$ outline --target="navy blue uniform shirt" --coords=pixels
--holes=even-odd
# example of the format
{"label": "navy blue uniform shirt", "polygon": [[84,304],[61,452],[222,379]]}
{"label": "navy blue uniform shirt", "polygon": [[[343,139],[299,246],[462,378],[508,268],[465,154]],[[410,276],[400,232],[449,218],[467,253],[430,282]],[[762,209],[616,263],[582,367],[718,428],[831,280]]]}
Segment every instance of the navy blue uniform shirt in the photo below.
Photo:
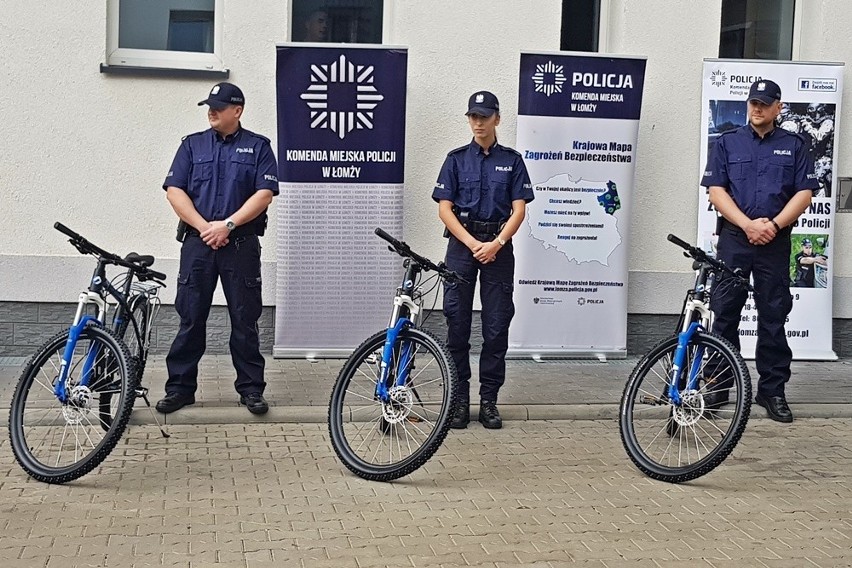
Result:
{"label": "navy blue uniform shirt", "polygon": [[751,219],[764,217],[775,218],[798,191],[806,189],[817,190],[819,185],[814,172],[814,164],[808,153],[809,143],[804,137],[777,127],[762,139],[749,124],[740,128],[723,133],[714,146],[701,182],[704,187],[717,186],[726,188],[741,211]]}
{"label": "navy blue uniform shirt", "polygon": [[189,196],[199,214],[209,221],[226,219],[238,210],[258,189],[270,189],[275,196],[279,193],[276,162],[269,139],[242,128],[223,140],[212,128],[184,137],[163,185],[163,189],[173,186],[184,190]]}
{"label": "navy blue uniform shirt", "polygon": [[522,199],[527,202],[533,201],[534,196],[529,176],[522,158],[518,152],[495,142],[486,155],[481,147],[473,140],[469,145],[458,148],[449,152],[440,172],[432,197],[435,201],[446,200],[452,201],[460,210],[469,212],[471,220],[483,222],[496,222],[505,221],[510,217],[512,210],[512,201]]}

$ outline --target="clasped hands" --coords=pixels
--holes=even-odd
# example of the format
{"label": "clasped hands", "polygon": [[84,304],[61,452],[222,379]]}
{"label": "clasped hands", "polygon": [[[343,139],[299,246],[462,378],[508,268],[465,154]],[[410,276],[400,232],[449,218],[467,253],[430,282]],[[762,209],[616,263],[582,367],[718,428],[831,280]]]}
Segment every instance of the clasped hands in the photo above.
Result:
{"label": "clasped hands", "polygon": [[772,219],[764,217],[751,220],[746,226],[744,230],[750,243],[754,245],[765,245],[771,242],[777,236],[778,231]]}
{"label": "clasped hands", "polygon": [[473,245],[468,245],[473,254],[474,258],[479,262],[483,264],[494,262],[497,254],[502,247],[500,244],[494,241],[482,242],[474,239]]}
{"label": "clasped hands", "polygon": [[225,246],[229,243],[229,238],[230,232],[224,221],[210,221],[206,229],[200,232],[200,236],[205,243],[213,249],[216,250]]}

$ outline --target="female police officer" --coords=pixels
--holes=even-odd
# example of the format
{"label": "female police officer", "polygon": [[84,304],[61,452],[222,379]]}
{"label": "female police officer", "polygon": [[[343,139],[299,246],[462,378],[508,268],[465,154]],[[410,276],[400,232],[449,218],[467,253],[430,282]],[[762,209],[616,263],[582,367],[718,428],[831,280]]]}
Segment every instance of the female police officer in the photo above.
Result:
{"label": "female police officer", "polygon": [[495,95],[486,91],[479,91],[470,96],[466,115],[473,135],[472,142],[448,153],[431,196],[439,205],[439,217],[446,226],[449,238],[446,256],[446,266],[462,276],[467,282],[446,284],[444,290],[444,312],[448,327],[448,346],[458,370],[460,400],[451,421],[452,428],[465,428],[469,422],[469,398],[471,370],[469,356],[473,303],[476,280],[479,273],[483,343],[480,358],[480,405],[479,420],[486,428],[497,429],[503,425],[496,404],[499,390],[505,379],[505,356],[508,346],[508,328],[515,311],[512,298],[514,267],[514,259],[511,239],[524,219],[526,204],[535,198],[521,154],[496,142],[496,128],[500,121],[499,104]]}

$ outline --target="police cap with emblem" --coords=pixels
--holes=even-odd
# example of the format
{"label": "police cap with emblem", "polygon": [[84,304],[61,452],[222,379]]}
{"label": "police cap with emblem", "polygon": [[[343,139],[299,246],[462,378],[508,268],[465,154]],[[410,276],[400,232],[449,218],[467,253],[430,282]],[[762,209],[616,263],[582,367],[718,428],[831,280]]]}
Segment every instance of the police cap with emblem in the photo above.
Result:
{"label": "police cap with emblem", "polygon": [[487,117],[499,112],[499,103],[497,98],[493,93],[486,91],[478,91],[470,96],[466,115],[477,115]]}
{"label": "police cap with emblem", "polygon": [[770,80],[761,79],[755,82],[751,85],[748,98],[748,101],[756,100],[768,105],[773,104],[781,100],[781,89],[776,83]]}
{"label": "police cap with emblem", "polygon": [[235,105],[244,106],[244,95],[240,88],[233,84],[225,82],[221,82],[213,86],[207,99],[199,102],[198,107],[206,104],[215,110],[221,110],[230,105]]}

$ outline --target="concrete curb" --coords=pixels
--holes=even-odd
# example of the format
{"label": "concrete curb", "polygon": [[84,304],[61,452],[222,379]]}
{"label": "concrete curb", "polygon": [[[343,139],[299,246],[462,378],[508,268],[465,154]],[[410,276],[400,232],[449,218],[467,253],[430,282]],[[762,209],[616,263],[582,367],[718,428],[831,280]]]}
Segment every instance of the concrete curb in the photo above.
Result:
{"label": "concrete curb", "polygon": [[[130,425],[155,425],[157,419],[163,425],[240,424],[275,423],[327,423],[328,407],[320,406],[288,406],[272,407],[266,415],[252,415],[244,407],[211,405],[186,407],[169,415],[164,415],[137,404],[130,418]],[[575,404],[571,405],[499,405],[501,415],[505,421],[587,420],[616,420],[618,416],[618,404]],[[795,418],[852,418],[852,404],[822,403],[790,404]],[[750,419],[768,419],[765,410],[753,403]],[[0,412],[0,427],[8,424],[9,410],[3,408]],[[476,421],[479,406],[471,405],[471,421]]]}
{"label": "concrete curb", "polygon": [[[172,425],[220,424],[287,423],[327,423],[328,407],[314,406],[300,406],[272,407],[267,414],[259,416],[250,414],[244,407],[199,406],[184,408],[176,412],[165,416],[155,412],[156,416],[162,423]],[[578,404],[574,405],[499,405],[501,415],[505,421],[549,420],[617,420],[619,406],[615,404]],[[848,404],[792,404],[791,409],[795,418],[852,418],[852,405]],[[136,407],[131,418],[131,424],[146,425],[155,423],[149,410],[144,407]],[[765,410],[753,403],[750,419],[768,419]],[[471,405],[471,417],[474,422],[478,413],[478,406]]]}

